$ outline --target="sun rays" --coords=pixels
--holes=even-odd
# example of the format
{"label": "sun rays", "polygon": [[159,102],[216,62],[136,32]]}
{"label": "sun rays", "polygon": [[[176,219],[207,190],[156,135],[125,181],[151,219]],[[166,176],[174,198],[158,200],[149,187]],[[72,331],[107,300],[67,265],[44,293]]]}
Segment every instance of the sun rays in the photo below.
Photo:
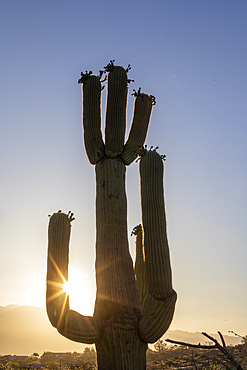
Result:
{"label": "sun rays", "polygon": [[52,293],[53,294],[48,294],[47,300],[49,302],[57,298],[66,292],[67,293],[65,290],[65,286],[67,285],[67,281],[64,276],[57,264],[51,255],[49,255],[49,258],[52,263],[54,270],[54,280],[47,280],[47,289],[48,293]]}

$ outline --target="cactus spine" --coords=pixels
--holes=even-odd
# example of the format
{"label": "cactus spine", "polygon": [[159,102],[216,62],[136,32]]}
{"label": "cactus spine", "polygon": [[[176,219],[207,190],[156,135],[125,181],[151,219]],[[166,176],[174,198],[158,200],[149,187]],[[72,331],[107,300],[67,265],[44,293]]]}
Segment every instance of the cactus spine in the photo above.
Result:
{"label": "cactus spine", "polygon": [[[163,179],[163,158],[154,150],[143,149],[152,110],[153,97],[146,94],[136,94],[132,124],[127,142],[124,144],[126,125],[127,87],[127,71],[122,67],[116,66],[111,62],[108,66],[108,88],[104,143],[101,131],[101,85],[100,78],[91,74],[82,75],[84,144],[90,163],[95,164],[96,178],[96,274],[97,292],[94,312],[93,316],[83,316],[70,309],[69,298],[62,290],[62,286],[68,275],[69,241],[73,214],[65,214],[60,211],[51,215],[48,230],[47,297],[47,313],[52,324],[64,336],[74,341],[86,343],[96,343],[98,369],[145,369],[147,344],[158,340],[168,328],[173,316],[176,299],[176,294],[172,287],[171,271],[168,242],[167,242]],[[130,255],[127,234],[127,204],[125,188],[125,176],[126,166],[133,162],[138,151],[141,153],[140,162],[142,224],[135,227],[132,232],[136,237],[136,253],[135,270]]]}

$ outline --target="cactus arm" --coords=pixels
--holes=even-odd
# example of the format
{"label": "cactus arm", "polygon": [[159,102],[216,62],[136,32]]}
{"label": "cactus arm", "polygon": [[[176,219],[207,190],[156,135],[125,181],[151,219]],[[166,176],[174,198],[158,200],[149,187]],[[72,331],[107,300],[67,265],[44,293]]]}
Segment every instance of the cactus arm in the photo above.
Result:
{"label": "cactus arm", "polygon": [[68,217],[65,213],[58,212],[50,217],[48,232],[48,248],[47,271],[47,289],[46,293],[47,305],[47,310],[48,316],[53,326],[58,327],[61,323],[63,317],[69,308],[69,303],[67,295],[63,290],[63,285],[68,279],[69,246],[70,232],[70,222]]}
{"label": "cactus arm", "polygon": [[141,157],[140,166],[142,218],[143,221],[144,235],[145,267],[147,286],[148,284],[148,293],[142,304],[143,316],[139,323],[139,333],[142,340],[152,343],[162,336],[168,328],[171,322],[173,316],[176,299],[176,293],[172,287],[172,277],[168,243],[167,239],[163,181],[163,162],[161,157],[155,150],[145,151],[145,155]]}
{"label": "cactus arm", "polygon": [[176,296],[172,291],[172,294],[162,301],[155,298],[150,294],[148,287],[146,278],[144,244],[143,229],[140,224],[133,229],[132,234],[136,235],[136,255],[135,268],[136,280],[138,288],[143,312],[143,316],[139,323],[139,335],[143,341],[152,343],[159,339],[169,327],[173,315],[175,300],[176,302]]}
{"label": "cactus arm", "polygon": [[71,226],[71,222],[73,219],[73,214],[66,215],[60,211],[51,215],[48,230],[48,249],[47,272],[47,280],[46,303],[48,316],[51,323],[61,334],[70,339],[81,342],[89,343],[93,343],[100,337],[101,329],[99,321],[94,318],[81,315],[71,310],[69,304],[69,297],[63,290],[63,285],[68,279],[69,245]]}
{"label": "cactus arm", "polygon": [[145,264],[144,242],[144,235],[142,225],[140,224],[135,227],[132,232],[131,235],[136,235],[136,250],[135,269],[136,281],[139,293],[141,304],[142,305],[147,294],[147,285],[146,281]]}
{"label": "cactus arm", "polygon": [[132,234],[136,235],[136,255],[135,268],[136,280],[139,292],[143,314],[143,318],[139,322],[139,335],[143,341],[152,343],[159,339],[169,327],[173,315],[175,300],[176,302],[176,296],[172,291],[172,294],[162,301],[155,298],[150,294],[148,287],[146,278],[144,244],[143,229],[140,224],[133,229]]}
{"label": "cactus arm", "polygon": [[171,323],[174,314],[174,310],[176,301],[176,294],[174,290],[166,299],[160,300],[156,299],[149,293],[146,298],[143,304],[143,316],[139,323],[139,335],[141,339],[145,342],[149,343],[153,343],[157,341],[168,329]]}
{"label": "cactus arm", "polygon": [[108,76],[107,91],[107,108],[106,112],[105,133],[105,141],[106,155],[111,158],[115,158],[122,153],[125,139],[126,121],[127,95],[128,88],[127,87],[127,76],[126,72],[124,68],[120,66],[114,66],[112,70],[110,71]]}
{"label": "cactus arm", "polygon": [[152,110],[152,97],[146,94],[142,93],[137,95],[135,101],[134,106],[134,110],[131,128],[129,134],[128,139],[124,147],[123,154],[122,152],[121,157],[126,165],[131,164],[135,159],[137,155],[138,149],[143,146],[146,138]]}
{"label": "cactus arm", "polygon": [[100,104],[101,98],[101,83],[98,76],[92,75],[86,79],[82,86],[83,96],[83,121],[84,137],[84,141],[86,152],[90,162],[95,165],[100,159],[104,157],[105,153],[104,145],[102,137],[101,128],[101,108]]}
{"label": "cactus arm", "polygon": [[161,299],[171,292],[172,278],[169,251],[166,228],[166,219],[164,197],[164,191],[163,182],[164,170],[163,161],[160,155],[155,150],[145,151],[145,155],[141,157],[140,164],[141,192],[141,197],[142,217],[144,232],[144,245],[146,270],[150,293],[155,297]]}
{"label": "cactus arm", "polygon": [[66,315],[62,323],[58,328],[58,332],[68,339],[78,342],[83,343],[92,344],[99,340],[102,332],[102,327],[101,322],[94,317],[82,315],[73,310],[69,310]]}

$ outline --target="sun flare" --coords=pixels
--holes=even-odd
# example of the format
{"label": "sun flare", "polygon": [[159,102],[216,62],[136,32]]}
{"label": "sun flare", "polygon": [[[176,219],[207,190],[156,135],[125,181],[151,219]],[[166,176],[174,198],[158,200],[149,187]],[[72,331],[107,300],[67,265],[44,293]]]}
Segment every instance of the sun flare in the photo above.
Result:
{"label": "sun flare", "polygon": [[91,314],[91,304],[90,285],[87,279],[87,277],[78,270],[73,267],[69,269],[69,280],[64,283],[63,287],[63,291],[69,295],[69,300],[71,309],[75,310],[83,314]]}

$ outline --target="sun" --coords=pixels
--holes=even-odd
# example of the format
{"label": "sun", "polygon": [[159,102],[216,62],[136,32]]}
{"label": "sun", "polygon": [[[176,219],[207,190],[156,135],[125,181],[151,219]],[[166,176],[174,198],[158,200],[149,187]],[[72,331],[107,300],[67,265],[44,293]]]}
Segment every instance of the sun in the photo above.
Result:
{"label": "sun", "polygon": [[70,284],[69,281],[66,281],[63,285],[63,292],[67,293],[65,294],[70,294],[71,287],[70,289],[71,282]]}
{"label": "sun", "polygon": [[75,267],[71,267],[68,274],[69,278],[63,285],[63,291],[67,293],[69,296],[70,308],[83,314],[87,314],[88,315],[92,314],[92,308],[90,290],[90,285],[86,276],[77,269]]}

